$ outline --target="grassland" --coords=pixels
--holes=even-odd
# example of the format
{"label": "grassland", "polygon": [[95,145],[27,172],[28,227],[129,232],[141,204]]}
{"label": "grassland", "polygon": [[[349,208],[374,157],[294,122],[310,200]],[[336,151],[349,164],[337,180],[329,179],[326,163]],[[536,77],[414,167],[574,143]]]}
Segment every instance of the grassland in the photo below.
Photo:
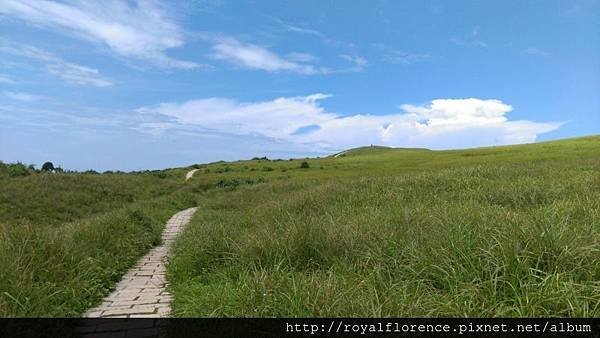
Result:
{"label": "grassland", "polygon": [[168,274],[174,297],[174,314],[182,316],[600,316],[600,136],[528,145],[448,151],[367,147],[350,150],[337,157],[287,160],[257,160],[204,164],[189,182],[182,181],[188,167],[152,173],[110,174],[35,174],[13,177],[0,173],[0,312],[0,316],[76,316],[97,303],[135,260],[157,243],[165,221],[174,212],[196,204],[200,209],[176,243]]}
{"label": "grassland", "polygon": [[159,243],[164,223],[176,211],[197,204],[193,196],[181,189],[183,170],[173,170],[157,172],[122,174],[92,174],[70,173],[60,174],[28,172],[13,176],[8,173],[6,166],[0,166],[0,264],[0,316],[77,316],[100,301],[128,268],[151,247]]}
{"label": "grassland", "polygon": [[338,157],[307,160],[311,168],[299,169],[300,161],[253,161],[210,165],[190,182],[197,186],[209,186],[219,182],[221,189],[209,189],[199,197],[200,210],[177,243],[169,274],[175,298],[175,314],[181,316],[600,316],[600,137],[593,137],[540,144],[439,152],[416,150],[360,148]]}

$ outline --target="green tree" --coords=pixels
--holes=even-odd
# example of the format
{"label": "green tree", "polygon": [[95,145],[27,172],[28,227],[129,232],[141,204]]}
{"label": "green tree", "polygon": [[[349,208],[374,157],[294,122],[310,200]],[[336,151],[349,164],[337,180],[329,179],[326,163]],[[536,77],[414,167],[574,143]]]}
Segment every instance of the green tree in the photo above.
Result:
{"label": "green tree", "polygon": [[53,163],[48,161],[43,164],[41,168],[42,171],[54,171],[54,167]]}

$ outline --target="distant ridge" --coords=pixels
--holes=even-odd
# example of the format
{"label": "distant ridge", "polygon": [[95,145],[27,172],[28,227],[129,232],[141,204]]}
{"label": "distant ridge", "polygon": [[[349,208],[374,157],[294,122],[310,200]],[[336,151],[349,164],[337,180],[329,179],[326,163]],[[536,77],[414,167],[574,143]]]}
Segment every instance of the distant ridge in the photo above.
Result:
{"label": "distant ridge", "polygon": [[333,157],[341,157],[349,155],[362,155],[370,153],[378,153],[384,151],[431,151],[430,149],[424,148],[398,148],[386,146],[374,145],[369,146],[364,146],[360,147],[352,148],[339,152],[330,156]]}

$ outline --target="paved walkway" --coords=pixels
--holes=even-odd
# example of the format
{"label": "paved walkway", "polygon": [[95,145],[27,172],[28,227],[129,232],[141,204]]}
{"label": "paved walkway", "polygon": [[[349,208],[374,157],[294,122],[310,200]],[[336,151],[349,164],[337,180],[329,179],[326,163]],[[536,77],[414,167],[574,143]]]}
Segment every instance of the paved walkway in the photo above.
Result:
{"label": "paved walkway", "polygon": [[198,171],[200,169],[193,169],[186,173],[186,175],[185,179],[188,180],[193,177],[194,173]]}
{"label": "paved walkway", "polygon": [[86,312],[83,317],[123,317],[127,318],[160,317],[168,317],[171,309],[170,304],[172,296],[166,289],[167,282],[165,278],[166,269],[165,264],[168,258],[170,248],[177,235],[189,221],[196,210],[195,206],[177,213],[167,222],[162,237],[162,245],[154,248],[146,255],[138,261],[136,265],[125,274],[112,293],[105,298],[101,305]]}

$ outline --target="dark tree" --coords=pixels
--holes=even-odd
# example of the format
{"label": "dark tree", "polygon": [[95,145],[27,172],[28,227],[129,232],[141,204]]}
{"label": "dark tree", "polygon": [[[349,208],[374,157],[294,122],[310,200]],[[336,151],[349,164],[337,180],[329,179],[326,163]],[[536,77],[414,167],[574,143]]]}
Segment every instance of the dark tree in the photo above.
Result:
{"label": "dark tree", "polygon": [[300,168],[307,169],[305,168],[309,168],[309,163],[305,161],[303,161],[300,166]]}
{"label": "dark tree", "polygon": [[53,163],[48,161],[43,164],[41,168],[42,171],[54,171],[54,167]]}

